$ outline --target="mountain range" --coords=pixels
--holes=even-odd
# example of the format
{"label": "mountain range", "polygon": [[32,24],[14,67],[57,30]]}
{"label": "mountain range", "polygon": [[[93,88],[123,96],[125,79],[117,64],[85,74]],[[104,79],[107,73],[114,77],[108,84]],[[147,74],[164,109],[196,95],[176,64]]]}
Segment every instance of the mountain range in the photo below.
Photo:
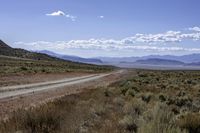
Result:
{"label": "mountain range", "polygon": [[120,67],[137,68],[148,68],[153,67],[151,68],[160,67],[168,67],[175,68],[173,67],[180,68],[189,68],[193,69],[194,68],[196,69],[200,67],[200,54],[190,54],[188,55],[179,56],[169,55],[162,55],[164,56],[158,55],[152,55],[140,57],[118,57],[120,58],[114,57],[100,57],[101,60],[106,64],[112,65]]}
{"label": "mountain range", "polygon": [[156,67],[168,67],[175,68],[173,67],[180,68],[187,68],[200,67],[200,54],[193,54],[180,56],[168,55],[152,55],[140,57],[104,57],[88,58],[84,58],[76,56],[64,55],[58,54],[50,51],[44,50],[42,51],[36,51],[38,52],[47,54],[57,58],[78,62],[94,64],[109,65],[111,65],[119,67],[138,68],[143,67],[143,68]]}
{"label": "mountain range", "polygon": [[137,64],[141,64],[156,65],[167,65],[165,66],[172,65],[177,65],[175,66],[182,65],[187,65],[183,62],[174,60],[163,59],[155,58],[149,58],[151,59],[139,60],[138,60],[133,63]]}
{"label": "mountain range", "polygon": [[130,68],[137,66],[137,67],[144,66],[148,66],[146,67],[153,66],[162,66],[169,67],[167,66],[184,67],[189,67],[193,66],[196,67],[200,67],[200,54],[195,53],[195,54],[184,55],[180,56],[170,55],[153,55],[138,57],[104,57],[88,58],[84,58],[76,56],[58,54],[50,51],[45,50],[39,51],[28,51],[23,49],[13,48],[7,45],[7,44],[0,40],[0,55],[17,57],[21,58],[25,58],[37,60],[63,60],[75,62],[92,64],[105,65],[112,65],[120,67],[132,67]]}
{"label": "mountain range", "polygon": [[58,54],[47,50],[43,50],[41,51],[36,51],[36,52],[45,54],[49,55],[53,57],[59,58],[65,60],[67,60],[75,62],[87,63],[92,64],[102,64],[103,63],[100,59],[92,58],[84,58],[76,56],[66,55]]}
{"label": "mountain range", "polygon": [[100,59],[104,62],[107,63],[132,63],[137,61],[138,60],[154,59],[172,60],[181,61],[179,62],[189,63],[200,62],[200,54],[194,53],[195,54],[181,55],[183,56],[167,55],[153,55],[138,57],[97,57]]}

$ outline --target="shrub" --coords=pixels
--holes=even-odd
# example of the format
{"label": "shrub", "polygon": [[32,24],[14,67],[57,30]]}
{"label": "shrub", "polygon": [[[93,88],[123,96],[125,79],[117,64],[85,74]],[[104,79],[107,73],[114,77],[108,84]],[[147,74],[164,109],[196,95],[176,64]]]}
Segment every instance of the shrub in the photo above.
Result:
{"label": "shrub", "polygon": [[136,93],[135,91],[131,89],[132,90],[128,90],[126,94],[130,96],[134,97]]}
{"label": "shrub", "polygon": [[124,111],[122,111],[126,114],[131,115],[137,117],[137,116],[142,114],[146,109],[146,105],[143,101],[136,99],[131,100],[130,102],[126,103],[124,107]]}
{"label": "shrub", "polygon": [[185,106],[190,106],[188,107],[192,106],[192,99],[191,99],[187,96],[182,97],[176,98],[175,103],[176,105],[180,107]]}
{"label": "shrub", "polygon": [[99,106],[99,104],[95,104],[93,107],[92,109],[91,107],[91,112],[99,116],[103,115],[104,114],[106,110],[104,106],[100,104]]}
{"label": "shrub", "polygon": [[143,97],[141,97],[143,101],[146,101],[144,102],[149,103],[151,99],[152,95],[151,93],[147,93],[145,94],[141,96]]}
{"label": "shrub", "polygon": [[159,100],[162,102],[166,101],[166,96],[162,94],[159,95]]}
{"label": "shrub", "polygon": [[130,115],[126,115],[126,117],[125,115],[123,119],[119,121],[120,126],[121,126],[127,130],[131,132],[136,132],[137,130],[137,126],[135,120],[135,118],[134,117]]}
{"label": "shrub", "polygon": [[190,132],[188,133],[199,133],[200,131],[200,113],[186,113],[181,115],[180,115],[177,120],[176,122],[179,127],[186,129]]}
{"label": "shrub", "polygon": [[112,92],[108,89],[107,88],[104,92],[104,94],[107,98],[108,97],[112,95]]}
{"label": "shrub", "polygon": [[121,107],[124,106],[125,100],[124,99],[120,97],[117,97],[113,99],[113,103],[117,104],[116,105]]}
{"label": "shrub", "polygon": [[128,88],[122,87],[119,89],[121,90],[121,94],[125,95],[128,90]]}
{"label": "shrub", "polygon": [[140,122],[139,128],[138,129],[138,133],[186,133],[186,131],[182,130],[178,127],[175,126],[173,119],[174,116],[167,107],[166,105],[162,104],[157,104],[153,109],[153,110],[147,113]]}
{"label": "shrub", "polygon": [[169,98],[171,97],[169,97],[166,102],[167,105],[171,105],[175,103],[175,101],[174,97]]}
{"label": "shrub", "polygon": [[[60,129],[60,123],[62,119],[61,118],[59,112],[55,112],[52,108],[51,110],[51,106],[49,106],[45,105],[40,108],[36,108],[36,109],[33,107],[27,110],[19,110],[15,112],[14,113],[13,117],[11,118],[7,121],[8,123],[5,122],[4,125],[5,127],[5,132],[7,132],[6,130],[11,130],[18,131],[18,130],[27,132],[36,133],[34,132],[41,133],[55,132],[55,131]],[[12,123],[9,123],[10,122]],[[7,126],[9,127],[6,127]]]}
{"label": "shrub", "polygon": [[27,71],[29,69],[26,67],[21,67],[20,69],[24,71]]}
{"label": "shrub", "polygon": [[183,91],[179,91],[177,95],[178,97],[185,96],[187,94]]}

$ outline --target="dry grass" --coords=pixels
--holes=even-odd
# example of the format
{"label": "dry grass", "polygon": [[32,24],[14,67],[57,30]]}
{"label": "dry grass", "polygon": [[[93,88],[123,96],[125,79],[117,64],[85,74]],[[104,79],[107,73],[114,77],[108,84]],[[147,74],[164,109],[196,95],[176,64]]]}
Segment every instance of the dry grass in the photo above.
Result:
{"label": "dry grass", "polygon": [[200,114],[199,112],[197,113],[188,113],[182,114],[179,116],[178,117],[177,122],[176,122],[179,127],[183,128],[188,129],[189,132],[192,133],[199,133],[200,131]]}
{"label": "dry grass", "polygon": [[130,71],[128,75],[121,80],[107,87],[102,87],[90,90],[83,93],[64,97],[56,101],[48,103],[40,107],[28,109],[29,110],[20,110],[13,114],[13,117],[6,121],[1,123],[0,132],[18,131],[27,132],[27,131],[32,132],[36,131],[39,132],[68,132],[73,133],[80,132],[95,133],[93,132],[104,133],[111,133],[109,132],[120,133],[134,132],[141,133],[200,133],[200,116],[199,112],[200,108],[200,102],[199,98],[200,94],[200,71],[153,71],[137,70],[135,71]]}
{"label": "dry grass", "polygon": [[68,61],[56,60],[33,60],[29,60],[11,59],[9,57],[9,59],[2,57],[0,57],[0,76],[15,75],[26,74],[45,73],[54,73],[73,72],[103,72],[112,71],[113,69],[114,68],[110,66],[90,65],[92,64],[77,63]]}

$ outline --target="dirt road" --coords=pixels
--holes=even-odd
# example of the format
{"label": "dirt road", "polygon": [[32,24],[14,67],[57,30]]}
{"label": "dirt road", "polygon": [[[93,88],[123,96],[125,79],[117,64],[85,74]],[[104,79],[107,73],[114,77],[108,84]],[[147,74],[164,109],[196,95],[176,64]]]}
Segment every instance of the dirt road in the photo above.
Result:
{"label": "dirt road", "polygon": [[50,81],[46,80],[44,80],[45,82],[38,83],[34,83],[22,85],[9,86],[5,87],[0,87],[0,120],[8,117],[15,111],[21,108],[26,108],[32,106],[37,106],[47,102],[50,101],[54,100],[61,97],[74,94],[81,93],[88,90],[89,89],[94,89],[97,87],[101,87],[106,86],[122,78],[123,74],[124,76],[126,72],[127,71],[121,70],[115,72],[100,74],[96,74],[84,75],[73,77],[60,78],[57,80]]}
{"label": "dirt road", "polygon": [[2,99],[12,97],[23,95],[30,93],[52,89],[56,89],[62,87],[70,85],[82,83],[94,80],[110,75],[111,74],[95,74],[91,75],[83,76],[80,77],[70,78],[59,80],[46,82],[40,83],[36,83],[25,85],[10,86],[6,87],[1,87],[0,90],[0,99]]}

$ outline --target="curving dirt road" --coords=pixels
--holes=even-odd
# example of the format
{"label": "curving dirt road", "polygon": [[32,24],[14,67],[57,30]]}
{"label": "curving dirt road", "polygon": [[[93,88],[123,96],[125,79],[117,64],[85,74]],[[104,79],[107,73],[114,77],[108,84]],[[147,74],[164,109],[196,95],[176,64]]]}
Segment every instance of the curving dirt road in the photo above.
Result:
{"label": "curving dirt road", "polygon": [[12,97],[12,98],[18,96],[23,95],[40,91],[48,90],[53,89],[57,89],[61,87],[77,84],[86,82],[94,80],[110,75],[111,73],[107,74],[96,74],[84,76],[72,78],[70,78],[59,80],[46,82],[40,83],[36,83],[25,85],[10,86],[6,87],[1,87],[0,90],[0,99],[2,99]]}
{"label": "curving dirt road", "polygon": [[[88,90],[92,89],[96,89],[98,87],[102,87],[107,86],[116,81],[117,81],[127,74],[125,70],[118,70],[120,71],[115,71],[110,73],[98,74],[84,75],[77,77],[71,77],[71,79],[68,75],[67,78],[62,78],[58,80],[49,81],[47,80],[43,80],[39,83],[34,83],[22,85],[18,85],[5,87],[0,87],[0,120],[5,119],[6,119],[15,111],[22,108],[26,108],[38,106],[49,101],[54,101],[52,100],[58,99],[62,97],[79,93],[83,93]],[[48,75],[46,78],[48,79]],[[44,81],[46,82],[41,82]]]}

